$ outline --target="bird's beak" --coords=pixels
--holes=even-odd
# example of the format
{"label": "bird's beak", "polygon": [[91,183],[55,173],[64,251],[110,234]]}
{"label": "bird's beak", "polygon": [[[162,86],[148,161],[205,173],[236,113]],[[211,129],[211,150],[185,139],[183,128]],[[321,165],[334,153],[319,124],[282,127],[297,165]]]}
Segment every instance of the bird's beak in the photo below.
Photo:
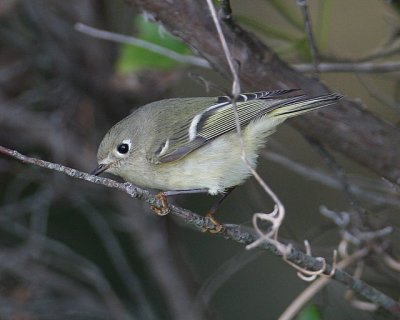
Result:
{"label": "bird's beak", "polygon": [[96,168],[96,169],[91,172],[92,175],[96,175],[96,176],[107,170],[110,166],[110,164],[99,164]]}

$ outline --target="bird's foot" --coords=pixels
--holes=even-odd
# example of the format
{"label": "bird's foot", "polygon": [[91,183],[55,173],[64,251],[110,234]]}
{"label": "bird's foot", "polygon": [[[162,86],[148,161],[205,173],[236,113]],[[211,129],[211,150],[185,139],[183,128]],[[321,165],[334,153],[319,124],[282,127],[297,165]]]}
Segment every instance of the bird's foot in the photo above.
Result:
{"label": "bird's foot", "polygon": [[155,197],[159,204],[160,205],[151,205],[151,209],[158,215],[160,216],[164,216],[168,214],[171,210],[169,206],[167,196],[164,192],[159,192]]}
{"label": "bird's foot", "polygon": [[224,230],[224,226],[214,217],[213,212],[211,212],[211,211],[207,213],[206,218],[210,220],[212,224],[212,227],[207,227],[202,231],[215,234],[220,233]]}

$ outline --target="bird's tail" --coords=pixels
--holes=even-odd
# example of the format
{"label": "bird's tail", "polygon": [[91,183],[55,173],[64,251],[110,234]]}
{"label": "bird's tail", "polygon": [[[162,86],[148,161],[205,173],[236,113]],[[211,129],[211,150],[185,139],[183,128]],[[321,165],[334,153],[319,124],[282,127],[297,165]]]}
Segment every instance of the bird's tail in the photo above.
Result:
{"label": "bird's tail", "polygon": [[281,118],[285,118],[285,119],[299,115],[316,109],[328,106],[335,103],[344,96],[334,93],[311,98],[305,98],[305,96],[299,96],[288,99],[283,103],[280,103],[268,113],[269,117]]}

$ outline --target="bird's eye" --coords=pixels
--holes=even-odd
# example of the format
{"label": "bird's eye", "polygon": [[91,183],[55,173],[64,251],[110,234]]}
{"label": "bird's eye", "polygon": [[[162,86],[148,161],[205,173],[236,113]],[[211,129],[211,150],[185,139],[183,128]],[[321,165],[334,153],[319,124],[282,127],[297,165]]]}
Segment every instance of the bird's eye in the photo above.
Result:
{"label": "bird's eye", "polygon": [[123,144],[118,145],[117,149],[118,153],[123,154],[124,154],[128,153],[129,149],[129,144],[125,143],[121,143]]}

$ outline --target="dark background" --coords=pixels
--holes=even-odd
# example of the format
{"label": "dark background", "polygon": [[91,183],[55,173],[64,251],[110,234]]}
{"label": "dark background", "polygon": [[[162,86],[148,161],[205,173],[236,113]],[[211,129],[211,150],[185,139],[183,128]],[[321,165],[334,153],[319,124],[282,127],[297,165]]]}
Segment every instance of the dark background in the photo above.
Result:
{"label": "dark background", "polygon": [[[156,217],[147,205],[120,192],[67,177],[62,174],[23,164],[6,157],[0,157],[0,319],[276,319],[307,284],[298,278],[294,269],[272,254],[256,250],[247,252],[242,245],[193,230],[171,216]],[[91,171],[96,165],[97,146],[109,128],[133,109],[148,102],[169,97],[219,95],[216,91],[209,92],[187,74],[194,72],[228,90],[231,85],[226,78],[212,71],[180,64],[163,67],[145,65],[129,70],[118,69],[124,49],[121,45],[90,37],[74,30],[74,23],[81,22],[102,29],[130,35],[138,34],[137,17],[139,10],[121,1],[102,1],[10,0],[0,2],[0,144],[28,155],[63,164],[84,171]],[[318,213],[321,205],[338,212],[353,210],[348,196],[341,186],[333,165],[297,131],[285,123],[270,140],[260,159],[259,172],[285,204],[287,214],[280,236],[302,249],[303,238],[310,241],[314,254],[330,259],[340,240],[339,228]],[[308,1],[318,47],[324,55],[348,60],[361,58],[375,51],[397,45],[400,23],[395,4],[377,0],[341,1]],[[303,30],[292,25],[271,1],[232,1],[233,14],[243,26],[258,35],[288,63],[310,63],[309,49]],[[351,194],[380,226],[391,226],[395,229],[388,239],[394,257],[399,257],[399,189],[344,157],[328,150],[356,192]],[[399,119],[398,72],[385,74],[321,73],[319,78],[333,89],[352,99],[360,99],[366,107],[395,126]],[[253,212],[270,211],[272,203],[255,181],[251,179],[234,191],[218,212],[218,217],[222,222],[250,225]],[[386,312],[369,313],[352,308],[343,297],[346,288],[336,283],[332,283],[311,302],[312,309],[306,313],[306,319],[364,319],[391,318]],[[399,274],[386,268],[377,258],[367,260],[363,279],[396,299],[399,295]],[[176,199],[176,203],[199,213],[205,213],[214,199],[207,196],[189,196]],[[280,1],[301,24],[302,18],[295,1]],[[247,21],[279,30],[290,36],[288,41]],[[381,58],[396,61],[396,55]]]}

